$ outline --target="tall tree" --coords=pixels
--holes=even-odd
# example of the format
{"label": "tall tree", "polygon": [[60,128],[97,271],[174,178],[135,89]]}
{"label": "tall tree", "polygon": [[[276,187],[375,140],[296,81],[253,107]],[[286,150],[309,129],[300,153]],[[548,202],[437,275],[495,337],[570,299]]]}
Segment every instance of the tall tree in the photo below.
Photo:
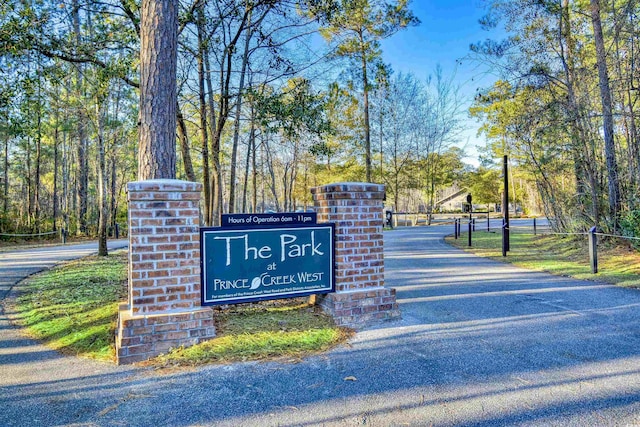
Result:
{"label": "tall tree", "polygon": [[409,7],[409,0],[399,0],[395,2],[390,2],[371,0],[307,0],[306,3],[312,16],[316,17],[324,26],[320,33],[329,41],[336,41],[335,56],[347,58],[357,72],[362,92],[363,112],[363,123],[365,162],[365,178],[369,183],[372,179],[372,159],[369,110],[369,95],[371,88],[371,67],[376,65],[381,59],[380,42],[402,29],[412,26],[418,25],[420,21],[413,14]]}
{"label": "tall tree", "polygon": [[105,105],[106,93],[105,86],[108,86],[108,81],[98,86],[98,92],[95,97],[95,125],[97,129],[97,142],[98,158],[97,173],[98,207],[99,211],[98,228],[98,256],[105,256],[108,254],[107,241],[107,226],[108,218],[106,166],[105,141],[104,129],[105,127]]}
{"label": "tall tree", "polygon": [[[77,143],[76,147],[77,151],[76,155],[78,172],[76,198],[77,196],[77,228],[80,233],[87,234],[88,184],[88,161],[87,116],[84,106],[84,93],[85,89],[84,80],[84,64],[80,64],[76,69],[75,94],[77,100],[76,109],[77,121],[78,125],[77,130]],[[72,5],[72,20],[74,40],[74,49],[78,55],[83,43],[81,31],[81,26],[80,7],[77,0],[73,0]]]}
{"label": "tall tree", "polygon": [[618,168],[615,149],[614,136],[614,123],[613,119],[611,91],[609,83],[609,75],[607,67],[606,49],[602,25],[599,0],[590,0],[590,9],[596,49],[596,61],[598,70],[599,84],[601,99],[603,120],[605,153],[608,181],[609,218],[612,224],[613,231],[617,231],[621,207],[620,192],[620,186],[618,176]]}
{"label": "tall tree", "polygon": [[140,12],[140,124],[139,131],[138,180],[171,178],[176,178],[176,121],[177,89],[176,80],[177,58],[178,10],[177,2],[170,0],[143,0]]}

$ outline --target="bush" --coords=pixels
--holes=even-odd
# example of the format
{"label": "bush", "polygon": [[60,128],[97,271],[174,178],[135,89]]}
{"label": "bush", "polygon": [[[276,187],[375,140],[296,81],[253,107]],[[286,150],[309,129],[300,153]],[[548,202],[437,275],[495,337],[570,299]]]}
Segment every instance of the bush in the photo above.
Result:
{"label": "bush", "polygon": [[[629,237],[640,237],[640,210],[630,210],[621,218],[620,223],[623,235]],[[632,240],[631,242],[634,247],[640,248],[640,241]]]}

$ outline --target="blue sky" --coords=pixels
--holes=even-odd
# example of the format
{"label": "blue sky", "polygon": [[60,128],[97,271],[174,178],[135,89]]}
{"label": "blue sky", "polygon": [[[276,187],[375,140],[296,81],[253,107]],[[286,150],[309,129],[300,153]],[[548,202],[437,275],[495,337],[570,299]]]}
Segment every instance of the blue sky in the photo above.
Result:
{"label": "blue sky", "polygon": [[[395,72],[412,73],[419,79],[426,79],[428,75],[432,74],[439,63],[446,77],[455,72],[455,84],[460,87],[460,92],[467,107],[471,105],[474,95],[478,89],[490,86],[496,79],[484,66],[467,60],[457,65],[456,61],[462,59],[469,54],[469,44],[490,38],[500,38],[502,34],[482,30],[477,20],[484,15],[481,0],[413,0],[410,6],[413,12],[422,22],[419,26],[406,29],[383,41],[382,47],[385,62],[390,63]],[[459,146],[465,146],[468,156],[464,161],[477,165],[477,153],[473,147],[484,144],[484,137],[475,137],[479,125],[474,119],[469,119],[465,121],[467,129],[462,136]]]}

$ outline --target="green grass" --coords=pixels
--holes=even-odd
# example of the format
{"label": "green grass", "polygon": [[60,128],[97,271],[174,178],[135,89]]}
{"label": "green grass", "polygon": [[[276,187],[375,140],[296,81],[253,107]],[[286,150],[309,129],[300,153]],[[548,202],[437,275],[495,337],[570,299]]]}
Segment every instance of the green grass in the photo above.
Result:
{"label": "green grass", "polygon": [[534,235],[530,234],[511,233],[510,250],[506,257],[502,257],[500,232],[488,233],[484,231],[476,231],[472,237],[472,248],[468,247],[467,233],[463,233],[457,241],[451,237],[447,237],[446,241],[452,245],[484,257],[511,263],[527,269],[547,272],[558,275],[574,277],[579,279],[596,280],[612,284],[629,287],[640,287],[640,252],[622,242],[608,241],[601,241],[598,246],[598,273],[594,275],[590,270],[587,242],[587,236]]}
{"label": "green grass", "polygon": [[[20,288],[21,292],[11,308],[16,322],[23,327],[28,335],[63,353],[103,360],[115,360],[114,339],[117,317],[118,304],[127,298],[126,278],[127,274],[126,252],[119,252],[106,258],[90,257],[75,261],[31,277]],[[308,354],[324,351],[346,340],[351,331],[337,327],[330,317],[318,311],[317,307],[308,304],[306,299],[293,299],[231,306],[213,311],[218,336],[214,339],[186,349],[181,348],[148,362],[154,366],[190,366],[203,364],[288,357],[301,357]]]}
{"label": "green grass", "polygon": [[216,338],[191,347],[176,349],[151,361],[150,364],[157,366],[192,366],[215,362],[220,363],[278,358],[297,358],[326,350],[344,341],[350,336],[351,332],[345,329],[336,327],[331,318],[319,312],[317,308],[298,299],[235,306],[227,309],[218,311],[215,315],[215,322],[218,333]]}
{"label": "green grass", "polygon": [[114,356],[114,333],[117,314],[117,302],[126,298],[126,254],[121,252],[107,257],[91,257],[69,263],[57,268],[31,277],[21,287],[21,293],[16,300],[13,309],[17,323],[25,328],[28,335],[36,339],[44,341],[49,346],[66,354],[73,354],[103,360],[112,360]]}

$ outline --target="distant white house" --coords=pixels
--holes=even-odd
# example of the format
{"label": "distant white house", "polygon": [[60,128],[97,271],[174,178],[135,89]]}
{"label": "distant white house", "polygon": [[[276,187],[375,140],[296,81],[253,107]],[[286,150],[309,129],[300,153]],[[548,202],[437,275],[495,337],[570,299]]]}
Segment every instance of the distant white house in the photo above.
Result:
{"label": "distant white house", "polygon": [[453,185],[442,190],[438,191],[435,204],[435,211],[445,212],[452,211],[461,211],[467,202],[467,195],[469,194],[467,188],[461,187],[455,182]]}

